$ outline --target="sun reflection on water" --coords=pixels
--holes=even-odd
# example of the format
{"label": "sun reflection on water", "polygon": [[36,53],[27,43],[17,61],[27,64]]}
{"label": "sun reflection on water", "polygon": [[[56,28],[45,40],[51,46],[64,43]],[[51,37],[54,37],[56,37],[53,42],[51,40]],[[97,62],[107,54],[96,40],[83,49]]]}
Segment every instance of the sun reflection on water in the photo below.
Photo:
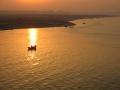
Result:
{"label": "sun reflection on water", "polygon": [[31,60],[35,58],[36,56],[36,51],[29,51],[28,54],[29,59],[31,59]]}
{"label": "sun reflection on water", "polygon": [[29,51],[27,57],[27,61],[28,61],[30,65],[35,66],[39,64],[39,59],[37,58],[36,51]]}
{"label": "sun reflection on water", "polygon": [[35,28],[30,28],[29,31],[29,45],[31,46],[35,46],[37,43],[37,29]]}
{"label": "sun reflection on water", "polygon": [[[37,45],[37,33],[38,33],[36,28],[32,28],[28,29],[28,31],[29,45],[30,47],[33,46]],[[33,65],[38,65],[39,63],[38,64],[38,59],[36,55],[36,50],[29,50],[28,52],[27,59],[29,62],[30,63]]]}

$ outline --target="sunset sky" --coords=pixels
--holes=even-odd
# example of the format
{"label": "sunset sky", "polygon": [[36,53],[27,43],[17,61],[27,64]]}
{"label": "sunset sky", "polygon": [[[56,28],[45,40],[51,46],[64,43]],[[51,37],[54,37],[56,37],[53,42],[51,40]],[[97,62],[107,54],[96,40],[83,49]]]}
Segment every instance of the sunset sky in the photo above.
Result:
{"label": "sunset sky", "polygon": [[11,11],[16,10],[28,10],[26,11],[30,10],[45,11],[64,11],[71,12],[86,13],[120,13],[120,0],[0,0],[0,10],[4,11],[5,10],[10,10],[8,11],[13,10]]}

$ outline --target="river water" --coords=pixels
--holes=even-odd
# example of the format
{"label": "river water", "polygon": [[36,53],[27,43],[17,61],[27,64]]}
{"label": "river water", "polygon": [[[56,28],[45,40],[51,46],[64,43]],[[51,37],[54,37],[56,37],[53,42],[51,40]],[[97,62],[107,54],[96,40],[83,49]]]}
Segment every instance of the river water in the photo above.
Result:
{"label": "river water", "polygon": [[[113,17],[111,18],[88,19],[77,20],[72,22],[78,24],[74,27],[68,28],[63,27],[45,28],[38,28],[18,29],[12,30],[0,31],[0,90],[120,90],[120,17]],[[28,51],[27,47],[31,45],[37,45],[37,51]],[[84,21],[87,24],[83,24]]]}

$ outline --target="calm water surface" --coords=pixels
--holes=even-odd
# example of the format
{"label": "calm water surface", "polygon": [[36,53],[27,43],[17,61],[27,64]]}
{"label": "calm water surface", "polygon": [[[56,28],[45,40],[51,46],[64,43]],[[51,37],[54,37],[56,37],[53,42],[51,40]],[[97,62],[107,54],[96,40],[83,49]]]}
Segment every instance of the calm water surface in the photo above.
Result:
{"label": "calm water surface", "polygon": [[[4,31],[0,31],[0,90],[120,90],[120,18],[110,18],[92,19],[88,19],[73,21],[78,24],[73,28],[55,27],[57,28],[37,28],[12,30]],[[37,44],[37,51],[27,51],[27,46],[34,45]],[[86,21],[86,24],[81,24]]]}

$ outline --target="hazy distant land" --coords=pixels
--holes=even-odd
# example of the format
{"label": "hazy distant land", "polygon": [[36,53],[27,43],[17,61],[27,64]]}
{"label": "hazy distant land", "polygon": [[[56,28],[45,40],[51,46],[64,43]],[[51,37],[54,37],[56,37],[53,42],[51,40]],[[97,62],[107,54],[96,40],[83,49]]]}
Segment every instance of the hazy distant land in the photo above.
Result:
{"label": "hazy distant land", "polygon": [[0,15],[0,30],[9,30],[13,29],[28,28],[33,28],[48,27],[65,27],[74,26],[75,24],[70,21],[72,21],[78,19],[93,18],[109,17],[107,16],[109,15],[52,15],[44,14],[32,15],[34,14],[29,15],[25,14],[25,15],[23,14],[21,15]]}

